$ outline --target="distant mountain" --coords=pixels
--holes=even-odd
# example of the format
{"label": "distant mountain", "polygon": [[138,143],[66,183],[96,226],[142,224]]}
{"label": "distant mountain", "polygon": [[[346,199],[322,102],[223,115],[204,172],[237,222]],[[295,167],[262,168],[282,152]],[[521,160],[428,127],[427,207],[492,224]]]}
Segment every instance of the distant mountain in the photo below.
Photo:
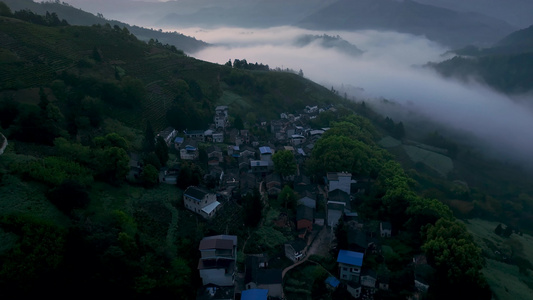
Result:
{"label": "distant mountain", "polygon": [[65,19],[70,25],[82,25],[89,26],[95,24],[99,24],[103,25],[108,23],[112,26],[118,25],[121,28],[125,27],[138,38],[145,41],[153,39],[165,44],[173,45],[187,53],[192,53],[208,46],[207,43],[195,39],[176,32],[169,33],[130,25],[116,20],[109,20],[66,4],[51,2],[47,2],[37,3],[31,0],[0,0],[9,6],[12,11],[28,9],[37,14],[45,14],[47,11],[51,13],[55,12],[60,19]]}
{"label": "distant mountain", "polygon": [[416,35],[423,35],[430,39],[453,48],[461,47],[472,44],[483,46],[491,45],[517,28],[503,21],[475,13],[464,13],[407,0],[403,1],[387,0],[340,0],[300,21],[296,25],[306,28],[314,29],[349,30],[369,29],[386,30],[408,33]]}
{"label": "distant mountain", "polygon": [[358,48],[354,45],[343,39],[339,36],[330,36],[325,34],[323,35],[303,35],[297,38],[295,44],[300,47],[303,47],[313,43],[318,43],[321,47],[334,49],[346,54],[353,56],[361,55],[364,52]]}
{"label": "distant mountain", "polygon": [[524,28],[532,24],[533,24],[533,1],[527,0],[415,0],[419,3],[441,7],[461,12],[476,12],[499,19],[503,20],[519,28]]}
{"label": "distant mountain", "polygon": [[433,63],[428,65],[436,70],[443,76],[459,78],[464,80],[468,80],[473,77],[485,83],[498,91],[505,93],[523,93],[533,90],[533,52],[533,26],[512,33],[488,48],[479,48],[471,46],[450,52],[457,54],[453,58],[440,63]]}
{"label": "distant mountain", "polygon": [[159,6],[166,7],[167,14],[156,23],[156,25],[163,26],[226,26],[249,27],[268,27],[289,25],[316,12],[330,4],[335,2],[335,0],[293,0],[289,1],[281,0],[228,0],[224,1],[202,0],[185,0],[183,1],[170,1],[159,4]]}

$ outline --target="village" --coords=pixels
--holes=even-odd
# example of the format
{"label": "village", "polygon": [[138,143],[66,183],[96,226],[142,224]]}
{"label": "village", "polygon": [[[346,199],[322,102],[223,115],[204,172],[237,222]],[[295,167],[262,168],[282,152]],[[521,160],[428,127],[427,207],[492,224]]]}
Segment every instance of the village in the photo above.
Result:
{"label": "village", "polygon": [[[383,260],[382,242],[391,237],[395,232],[390,223],[383,220],[366,220],[358,216],[357,209],[359,199],[372,184],[372,180],[367,177],[357,178],[346,171],[330,172],[317,183],[312,183],[310,178],[303,172],[303,164],[310,155],[314,145],[329,128],[311,128],[309,122],[324,112],[335,113],[335,107],[306,106],[298,115],[282,113],[280,119],[259,123],[263,130],[269,133],[269,140],[260,140],[248,130],[235,128],[230,121],[230,113],[228,106],[218,106],[212,124],[207,130],[192,130],[181,132],[169,127],[157,135],[163,137],[168,146],[174,148],[181,162],[197,162],[201,159],[207,160],[206,178],[211,178],[211,189],[204,186],[190,186],[184,189],[182,206],[207,222],[213,221],[225,210],[230,210],[236,198],[241,198],[258,190],[264,207],[268,208],[269,201],[276,198],[290,182],[297,201],[292,213],[281,211],[276,219],[276,226],[292,231],[294,239],[283,244],[280,250],[291,263],[283,268],[272,268],[268,253],[250,253],[243,249],[238,249],[238,236],[223,233],[204,237],[196,249],[200,254],[198,270],[203,286],[197,293],[197,300],[241,299],[245,300],[288,299],[284,290],[284,276],[313,255],[320,254],[334,255],[336,260],[335,270],[327,270],[329,275],[322,283],[329,292],[341,290],[355,299],[374,299],[375,292],[389,290],[390,272]],[[412,257],[413,279],[413,299],[421,299],[427,292],[432,271],[423,254]],[[273,157],[278,152],[290,153],[296,165],[295,172],[288,175],[277,172]],[[178,180],[178,169],[162,168],[159,181],[165,184],[176,184]],[[133,155],[130,174],[138,175],[143,170]],[[340,246],[336,234],[340,227],[346,232],[346,241]],[[365,263],[369,258],[373,263]]]}

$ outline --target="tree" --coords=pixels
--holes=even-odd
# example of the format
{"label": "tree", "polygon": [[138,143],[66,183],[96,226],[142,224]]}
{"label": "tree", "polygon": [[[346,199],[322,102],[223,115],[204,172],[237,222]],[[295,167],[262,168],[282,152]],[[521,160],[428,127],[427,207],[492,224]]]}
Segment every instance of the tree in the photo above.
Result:
{"label": "tree", "polygon": [[245,129],[244,128],[244,126],[243,121],[240,115],[236,115],[234,121],[234,127],[239,130]]}
{"label": "tree", "polygon": [[141,181],[142,179],[144,185],[148,187],[152,187],[158,184],[159,182],[159,171],[153,165],[149,164],[148,164],[143,167],[143,169],[141,175]]}
{"label": "tree", "polygon": [[471,299],[468,297],[473,297],[479,299],[490,299],[490,290],[486,281],[481,272],[484,263],[481,255],[481,251],[474,242],[472,237],[468,232],[464,224],[458,222],[452,219],[441,218],[434,225],[430,225],[427,231],[426,240],[422,247],[426,254],[429,262],[436,270],[435,288],[432,293],[439,299],[449,299],[458,290],[467,291],[468,295],[462,294],[464,299]]}
{"label": "tree", "polygon": [[494,231],[497,235],[501,236],[503,234],[503,230],[501,222],[500,224],[498,224]]}
{"label": "tree", "polygon": [[252,193],[247,193],[243,200],[243,206],[245,213],[244,220],[245,226],[255,227],[259,224],[262,216],[262,210],[263,206],[261,200],[261,195],[256,187]]}
{"label": "tree", "polygon": [[297,165],[295,160],[294,155],[291,151],[287,150],[282,150],[275,153],[272,157],[275,172],[284,178],[291,175],[295,174],[297,169]]}
{"label": "tree", "polygon": [[150,121],[148,121],[145,130],[145,132],[143,140],[143,152],[147,153],[151,152],[155,150],[155,134]]}
{"label": "tree", "polygon": [[439,201],[435,199],[431,199],[419,197],[413,197],[410,201],[406,211],[406,213],[409,218],[405,226],[409,228],[415,232],[419,232],[422,227],[429,224],[434,225],[440,218],[449,219],[453,219],[453,214],[449,207]]}
{"label": "tree", "polygon": [[348,247],[348,234],[346,226],[344,222],[344,214],[339,220],[336,227],[335,228],[335,236],[337,240],[337,250],[349,250]]}
{"label": "tree", "polygon": [[57,187],[49,191],[47,197],[57,208],[65,213],[69,214],[73,209],[77,209],[84,208],[88,205],[90,201],[89,194],[86,188],[86,186],[75,180],[67,179]]}
{"label": "tree", "polygon": [[99,176],[103,179],[112,183],[117,183],[123,180],[126,176],[130,170],[129,165],[129,157],[125,150],[121,148],[117,147],[109,147],[104,149],[97,152],[97,161],[99,168]]}
{"label": "tree", "polygon": [[0,1],[0,16],[12,17],[12,12],[10,8],[5,3]]}
{"label": "tree", "polygon": [[178,187],[183,190],[190,186],[199,186],[203,181],[203,172],[201,168],[195,164],[191,162],[183,162],[180,166],[180,170],[178,174],[178,178],[177,183]]}
{"label": "tree", "polygon": [[169,151],[168,146],[165,141],[161,136],[158,136],[156,140],[155,147],[155,153],[157,156],[162,166],[165,166],[169,158]]}
{"label": "tree", "polygon": [[287,210],[288,209],[295,209],[297,200],[296,195],[292,188],[290,186],[286,185],[285,185],[281,192],[280,192],[278,196],[278,200],[283,207]]}

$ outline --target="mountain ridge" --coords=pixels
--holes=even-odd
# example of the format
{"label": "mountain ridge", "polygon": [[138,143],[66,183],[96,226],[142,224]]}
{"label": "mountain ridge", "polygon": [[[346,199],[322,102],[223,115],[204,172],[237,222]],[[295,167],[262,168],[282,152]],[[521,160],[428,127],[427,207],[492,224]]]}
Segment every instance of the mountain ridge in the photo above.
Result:
{"label": "mountain ridge", "polygon": [[340,0],[303,20],[295,24],[298,26],[311,29],[328,29],[349,30],[370,29],[389,30],[425,36],[430,39],[451,47],[464,46],[470,44],[488,45],[516,29],[512,26],[503,21],[475,13],[461,13],[448,9],[418,3],[414,1],[374,0]]}

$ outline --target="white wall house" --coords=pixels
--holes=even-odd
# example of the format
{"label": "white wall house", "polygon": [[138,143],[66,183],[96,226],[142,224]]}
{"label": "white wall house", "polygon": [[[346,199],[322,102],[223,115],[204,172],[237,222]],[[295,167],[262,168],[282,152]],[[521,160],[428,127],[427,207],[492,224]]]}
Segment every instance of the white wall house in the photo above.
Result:
{"label": "white wall house", "polygon": [[217,211],[220,207],[221,203],[217,201],[216,195],[205,190],[197,187],[192,186],[187,188],[183,195],[184,205],[186,208],[200,215],[206,219],[210,219],[214,217]]}

